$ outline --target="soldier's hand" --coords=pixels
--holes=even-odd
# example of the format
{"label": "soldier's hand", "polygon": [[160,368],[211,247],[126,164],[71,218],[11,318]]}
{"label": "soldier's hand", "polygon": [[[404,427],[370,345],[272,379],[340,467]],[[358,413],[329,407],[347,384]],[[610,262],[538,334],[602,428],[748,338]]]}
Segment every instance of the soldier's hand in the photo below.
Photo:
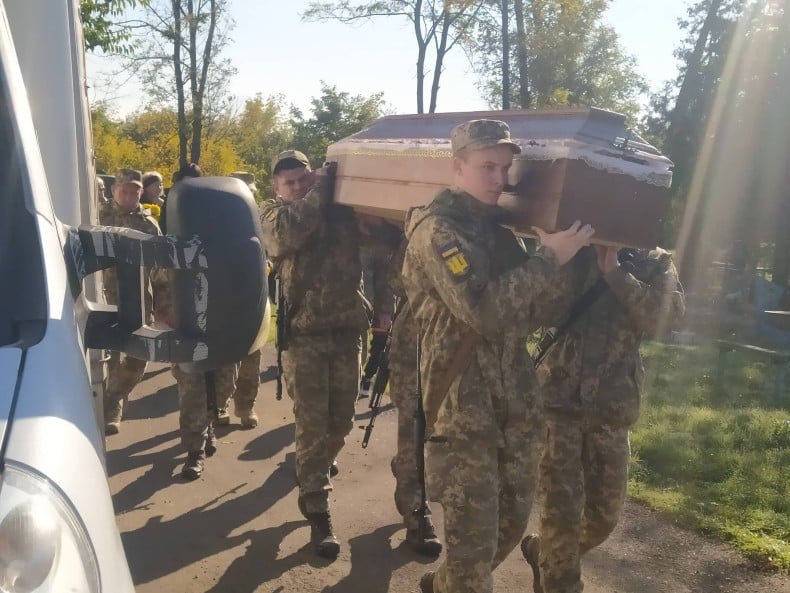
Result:
{"label": "soldier's hand", "polygon": [[609,246],[609,247],[598,245],[594,246],[596,253],[598,266],[603,274],[608,274],[619,267],[618,254],[618,248]]}
{"label": "soldier's hand", "polygon": [[548,233],[537,227],[533,227],[533,231],[538,235],[541,245],[551,249],[560,265],[567,263],[581,248],[589,244],[589,242],[595,231],[590,225],[582,225],[580,221],[576,221],[572,226],[565,230],[554,233]]}

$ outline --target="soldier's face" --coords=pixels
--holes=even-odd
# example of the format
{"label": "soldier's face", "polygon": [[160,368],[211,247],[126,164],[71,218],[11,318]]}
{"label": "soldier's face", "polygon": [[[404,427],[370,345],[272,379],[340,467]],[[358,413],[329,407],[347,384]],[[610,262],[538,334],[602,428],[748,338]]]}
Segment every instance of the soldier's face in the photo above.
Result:
{"label": "soldier's face", "polygon": [[125,212],[130,212],[138,206],[142,193],[142,187],[132,183],[118,184],[117,183],[112,186],[113,199],[121,210]]}
{"label": "soldier's face", "polygon": [[461,156],[454,157],[453,166],[455,185],[485,204],[496,204],[508,180],[508,172],[513,162],[513,150],[506,144],[478,150],[469,151]]}
{"label": "soldier's face", "polygon": [[154,201],[162,195],[163,191],[163,185],[161,181],[155,181],[147,186],[144,190],[143,194],[147,200]]}
{"label": "soldier's face", "polygon": [[302,199],[306,196],[312,184],[313,178],[307,166],[298,168],[280,171],[274,177],[274,187],[276,194],[286,202],[291,202]]}

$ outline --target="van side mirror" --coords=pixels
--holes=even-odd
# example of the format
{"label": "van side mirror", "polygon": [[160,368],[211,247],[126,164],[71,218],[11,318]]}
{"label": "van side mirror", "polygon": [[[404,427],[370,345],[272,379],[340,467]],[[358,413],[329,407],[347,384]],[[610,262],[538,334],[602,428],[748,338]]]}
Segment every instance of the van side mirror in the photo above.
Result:
{"label": "van side mirror", "polygon": [[[191,372],[207,371],[239,361],[262,346],[267,337],[269,320],[265,317],[267,292],[266,261],[257,206],[249,188],[240,180],[226,176],[184,179],[170,190],[165,211],[168,236],[157,237],[129,229],[85,226],[70,231],[68,247],[72,257],[73,276],[80,280],[90,273],[115,265],[118,271],[118,306],[92,304],[85,331],[85,346],[120,351],[145,360],[179,363]],[[162,329],[145,325],[143,267],[168,269],[174,312],[174,328]]]}

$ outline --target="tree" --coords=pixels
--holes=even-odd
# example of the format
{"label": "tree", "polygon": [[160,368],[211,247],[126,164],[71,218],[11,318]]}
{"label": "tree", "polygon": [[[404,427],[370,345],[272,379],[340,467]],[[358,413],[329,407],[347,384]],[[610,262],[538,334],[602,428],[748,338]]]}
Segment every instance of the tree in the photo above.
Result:
{"label": "tree", "polygon": [[292,147],[294,131],[282,96],[275,96],[264,99],[258,94],[255,98],[247,100],[241,113],[232,121],[230,137],[243,163],[243,169],[255,173],[259,190],[264,198],[271,195],[271,163],[278,153]]}
{"label": "tree", "polygon": [[774,242],[774,280],[786,285],[790,269],[787,224],[790,213],[790,125],[786,116],[786,98],[790,88],[790,12],[775,0],[700,0],[689,7],[688,17],[680,23],[689,35],[676,53],[682,61],[677,79],[653,99],[654,110],[647,122],[652,133],[664,139],[664,149],[676,163],[673,193],[676,214],[675,227],[678,248],[683,257],[681,271],[687,283],[700,276],[715,249],[729,247],[737,238],[746,245],[751,267],[756,264],[761,243]]}
{"label": "tree", "polygon": [[[613,29],[602,24],[601,19],[610,0],[516,0],[510,5],[497,0],[489,0],[480,15],[474,35],[467,39],[467,52],[478,73],[482,90],[492,106],[509,102],[520,108],[538,108],[558,106],[596,106],[610,108],[634,117],[638,110],[637,96],[646,89],[643,78],[637,73],[634,58],[624,52]],[[502,95],[505,73],[513,84],[506,100]],[[505,35],[501,25],[504,20],[511,23]],[[502,47],[509,47],[507,60],[502,59]],[[503,20],[502,8],[514,11]],[[502,68],[506,60],[507,74]]]}
{"label": "tree", "polygon": [[80,0],[80,14],[83,27],[84,42],[86,50],[91,51],[99,49],[107,53],[128,53],[131,48],[128,42],[130,38],[130,31],[119,20],[124,12],[139,5],[146,5],[148,0]]}
{"label": "tree", "polygon": [[304,152],[314,166],[320,166],[325,157],[327,147],[332,143],[359,131],[383,114],[385,107],[382,94],[378,93],[368,97],[341,92],[335,87],[322,82],[321,95],[311,101],[311,114],[307,118],[298,108],[292,108],[293,137],[292,146]]}
{"label": "tree", "polygon": [[441,75],[444,69],[444,57],[469,33],[484,2],[479,0],[378,0],[355,4],[347,0],[342,0],[335,2],[311,2],[302,17],[306,22],[335,20],[347,24],[383,17],[395,17],[406,18],[412,23],[415,40],[417,44],[416,77],[417,113],[425,113],[425,83],[427,63],[430,49],[433,43],[434,63],[428,113],[434,113],[437,107]]}
{"label": "tree", "polygon": [[229,108],[228,79],[236,73],[229,61],[220,59],[221,52],[228,42],[227,35],[233,24],[228,13],[228,0],[149,0],[138,18],[129,21],[134,31],[135,52],[125,60],[129,68],[139,74],[146,92],[147,105],[151,108],[174,109],[177,114],[178,160],[181,167],[191,162],[200,163],[204,140],[211,134],[211,125],[222,111]]}

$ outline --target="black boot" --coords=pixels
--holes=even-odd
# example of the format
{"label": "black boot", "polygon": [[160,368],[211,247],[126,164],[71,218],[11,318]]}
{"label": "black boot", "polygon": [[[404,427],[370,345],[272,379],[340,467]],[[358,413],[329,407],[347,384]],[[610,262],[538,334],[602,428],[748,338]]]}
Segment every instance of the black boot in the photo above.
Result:
{"label": "black boot", "polygon": [[545,593],[541,583],[540,572],[539,554],[540,544],[539,536],[536,534],[529,534],[521,541],[521,548],[523,556],[530,566],[533,572],[533,593]]}
{"label": "black boot", "polygon": [[331,463],[329,470],[329,473],[330,477],[334,477],[338,475],[339,473],[339,467],[337,462],[336,460]]}
{"label": "black boot", "polygon": [[331,518],[328,512],[322,513],[308,513],[307,517],[311,527],[311,541],[316,554],[325,558],[334,559],[338,556],[340,548],[340,544],[334,534],[331,522]]}
{"label": "black boot", "polygon": [[192,451],[188,452],[187,460],[184,465],[181,472],[183,477],[188,480],[195,480],[201,476],[204,468],[204,461],[205,457],[204,453],[201,449],[200,451]]}
{"label": "black boot", "polygon": [[434,584],[435,572],[433,571],[428,571],[421,577],[419,585],[421,593],[434,593],[433,582]]}
{"label": "black boot", "polygon": [[419,527],[411,529],[407,529],[406,541],[413,551],[419,554],[429,557],[437,557],[441,554],[443,547],[441,542],[437,536],[431,518],[430,514],[426,514],[423,520],[422,530]]}

